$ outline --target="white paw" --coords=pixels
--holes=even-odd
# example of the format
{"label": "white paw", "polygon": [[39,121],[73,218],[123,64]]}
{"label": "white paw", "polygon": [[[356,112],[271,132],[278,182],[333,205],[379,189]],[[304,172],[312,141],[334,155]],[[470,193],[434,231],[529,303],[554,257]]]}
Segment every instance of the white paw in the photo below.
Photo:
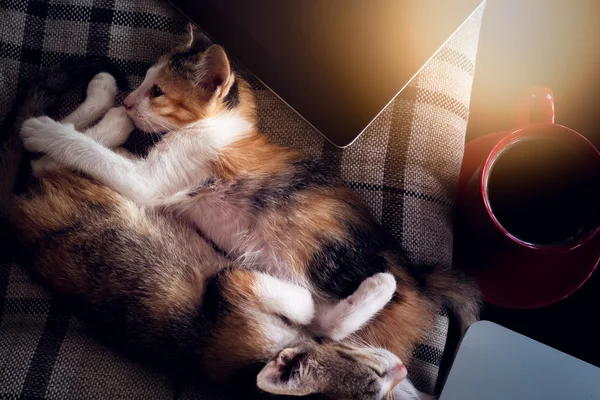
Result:
{"label": "white paw", "polygon": [[319,316],[320,326],[326,336],[335,341],[339,341],[356,332],[362,327],[379,312],[380,312],[391,299],[396,289],[396,281],[392,274],[388,273],[378,273],[364,280],[355,292],[350,296],[326,310]]}
{"label": "white paw", "polygon": [[20,135],[25,148],[31,152],[46,152],[47,148],[57,139],[66,133],[71,125],[64,125],[46,116],[27,119],[21,127]]}
{"label": "white paw", "polygon": [[103,95],[112,96],[114,102],[114,97],[117,93],[117,87],[115,78],[111,75],[105,72],[101,72],[95,76],[89,83],[87,89],[87,96]]}
{"label": "white paw", "polygon": [[351,303],[359,299],[365,303],[376,301],[379,303],[385,301],[384,306],[391,299],[396,289],[397,285],[395,278],[391,273],[378,273],[363,281],[355,293],[348,298]]}
{"label": "white paw", "polygon": [[114,104],[118,89],[114,77],[107,73],[103,72],[96,75],[89,83],[87,89],[87,98],[97,102],[99,106],[103,106],[107,108]]}
{"label": "white paw", "polygon": [[294,323],[301,325],[306,325],[310,323],[314,316],[314,304],[312,294],[304,288],[294,285],[290,285],[288,295],[289,293],[289,306],[285,307],[287,311],[284,315],[291,319]]}
{"label": "white paw", "polygon": [[305,288],[295,284],[281,280],[265,274],[259,274],[256,280],[255,293],[258,299],[268,312],[284,316],[294,323],[301,325],[306,325],[310,323],[314,315],[314,303],[311,293]]}
{"label": "white paw", "polygon": [[133,121],[130,119],[124,107],[117,107],[109,110],[102,121],[106,121],[109,125],[107,125],[105,146],[112,148],[117,147],[125,143],[131,133],[134,129]]}

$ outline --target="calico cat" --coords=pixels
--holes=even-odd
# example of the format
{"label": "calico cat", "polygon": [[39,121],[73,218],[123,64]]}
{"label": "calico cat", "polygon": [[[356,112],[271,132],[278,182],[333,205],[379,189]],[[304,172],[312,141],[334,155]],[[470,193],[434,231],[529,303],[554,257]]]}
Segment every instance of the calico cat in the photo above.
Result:
{"label": "calico cat", "polygon": [[[416,344],[432,326],[435,316],[443,304],[451,307],[464,328],[477,319],[480,295],[473,283],[460,273],[444,267],[416,267],[407,262],[398,246],[374,221],[367,210],[333,171],[297,152],[272,143],[257,130],[254,98],[248,84],[232,70],[226,54],[220,46],[208,44],[198,31],[191,29],[188,44],[161,57],[147,73],[141,85],[124,100],[128,114],[140,129],[164,133],[164,137],[143,160],[117,154],[69,126],[47,118],[27,120],[22,127],[21,136],[28,150],[46,153],[55,161],[91,176],[137,204],[168,210],[197,228],[232,258],[242,262],[249,268],[291,281],[311,292],[317,310],[314,318],[325,336],[339,340],[358,328],[357,337],[366,343],[381,346],[408,362]],[[374,319],[367,318],[355,309],[355,302],[340,301],[355,292],[361,283],[378,273],[391,273],[397,283],[393,298]],[[367,316],[375,314],[367,307],[358,308],[367,310]],[[358,299],[361,306],[369,303]]]}
{"label": "calico cat", "polygon": [[[187,223],[136,203],[91,179],[60,167],[45,157],[34,162],[38,182],[17,197],[2,197],[2,215],[10,217],[20,248],[20,260],[56,292],[71,299],[87,322],[110,337],[113,344],[137,356],[202,372],[216,382],[229,379],[236,371],[252,365],[265,365],[256,382],[260,388],[273,393],[322,394],[334,399],[374,399],[391,398],[391,391],[400,381],[400,388],[418,395],[406,377],[406,369],[395,355],[385,350],[337,343],[317,343],[310,330],[315,310],[311,293],[305,288],[258,271],[251,271],[220,254]],[[117,88],[113,77],[101,72],[89,83],[86,101],[63,121],[84,130],[102,114],[107,113],[98,124],[85,130],[85,134],[108,148],[114,148],[122,144],[133,127],[123,108],[106,111],[113,103]],[[86,62],[82,64],[67,63],[51,69],[28,93],[16,122],[17,127],[23,119],[43,114],[67,87],[101,69],[103,65]],[[18,138],[14,137],[2,146],[1,160],[8,186],[14,181],[19,152]],[[346,301],[355,304],[354,299],[376,296],[382,274],[367,278]]]}

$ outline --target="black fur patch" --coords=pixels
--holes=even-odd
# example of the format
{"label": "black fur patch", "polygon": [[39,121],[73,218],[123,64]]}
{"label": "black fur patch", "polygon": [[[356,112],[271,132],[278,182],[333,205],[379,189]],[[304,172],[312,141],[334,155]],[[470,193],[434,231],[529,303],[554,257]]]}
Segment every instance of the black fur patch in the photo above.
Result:
{"label": "black fur patch", "polygon": [[208,279],[206,283],[206,288],[203,296],[202,305],[200,312],[201,317],[205,324],[209,323],[215,323],[218,319],[222,319],[230,312],[231,308],[228,302],[222,297],[222,290],[226,283],[226,277],[223,275],[227,273],[226,269],[215,276]]}
{"label": "black fur patch", "polygon": [[172,56],[171,57],[170,61],[170,65],[177,70],[182,70],[185,68],[186,60],[187,60],[191,57],[195,56],[198,52],[194,51],[190,49],[190,50],[182,52],[176,53]]}
{"label": "black fur patch", "polygon": [[276,206],[284,202],[288,202],[296,193],[307,190],[312,187],[333,187],[342,185],[343,183],[335,171],[317,161],[309,159],[305,159],[299,161],[293,162],[291,172],[284,173],[277,176],[273,176],[263,182],[260,188],[256,191],[252,197],[252,204],[257,211],[262,211]]}
{"label": "black fur patch", "polygon": [[225,97],[224,100],[224,104],[226,105],[227,109],[231,110],[235,108],[239,105],[240,101],[239,94],[239,89],[238,80],[236,79],[232,85],[228,93]]}
{"label": "black fur patch", "polygon": [[377,273],[389,271],[390,268],[381,253],[384,248],[376,233],[371,230],[351,226],[349,238],[332,239],[323,245],[319,251],[314,254],[309,264],[309,273],[313,282],[322,290],[339,298],[344,298],[352,294],[365,279]]}

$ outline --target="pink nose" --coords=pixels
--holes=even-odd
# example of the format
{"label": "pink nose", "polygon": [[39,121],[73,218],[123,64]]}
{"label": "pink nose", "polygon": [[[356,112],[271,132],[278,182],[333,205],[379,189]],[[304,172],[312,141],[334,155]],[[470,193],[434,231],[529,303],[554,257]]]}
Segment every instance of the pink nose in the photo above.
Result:
{"label": "pink nose", "polygon": [[126,97],[123,102],[124,106],[127,110],[131,109],[133,106],[133,100],[131,95],[130,95]]}
{"label": "pink nose", "polygon": [[397,364],[386,372],[386,376],[390,376],[389,377],[392,381],[393,382],[391,387],[390,390],[392,389],[401,381],[407,376],[407,371],[406,367],[402,364]]}

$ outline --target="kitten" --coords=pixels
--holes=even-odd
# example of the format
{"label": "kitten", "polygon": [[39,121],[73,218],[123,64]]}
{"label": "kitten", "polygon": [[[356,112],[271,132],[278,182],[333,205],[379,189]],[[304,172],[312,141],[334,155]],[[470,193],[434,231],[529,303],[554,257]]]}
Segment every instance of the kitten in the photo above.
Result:
{"label": "kitten", "polygon": [[[188,44],[161,57],[149,71],[141,85],[124,100],[128,114],[141,130],[165,132],[163,140],[155,146],[144,160],[128,158],[115,153],[69,126],[49,119],[32,119],[24,123],[21,133],[26,148],[47,154],[58,162],[87,174],[138,204],[169,210],[195,226],[231,257],[241,261],[249,268],[292,281],[309,290],[315,301],[317,326],[323,327],[325,336],[341,340],[357,329],[356,337],[366,342],[384,347],[405,361],[409,360],[415,345],[431,327],[441,305],[450,306],[458,316],[463,329],[477,319],[479,308],[478,292],[474,285],[460,273],[446,268],[417,268],[409,264],[398,247],[374,221],[367,210],[333,171],[297,152],[271,143],[257,130],[254,98],[247,83],[232,70],[226,54],[220,46],[207,44],[197,31],[191,29]],[[368,310],[366,317],[354,309],[356,302],[339,301],[353,294],[362,282],[379,273],[391,273],[397,283],[392,299],[374,319],[367,300],[357,299],[359,310]],[[344,325],[337,322],[343,316],[349,316]]]}
{"label": "kitten", "polygon": [[[20,245],[20,260],[54,290],[79,306],[80,315],[124,350],[157,362],[188,366],[194,371],[201,371],[215,381],[223,381],[245,366],[267,364],[258,377],[258,387],[274,393],[321,393],[335,399],[356,398],[375,400],[391,396],[391,389],[406,376],[406,369],[396,356],[383,349],[362,348],[338,343],[317,344],[308,328],[314,317],[314,304],[310,292],[304,288],[257,271],[249,271],[218,253],[187,224],[135,203],[93,180],[59,167],[45,157],[35,162],[39,183],[13,199],[3,198],[2,209],[10,218]],[[112,105],[116,91],[114,78],[101,72],[89,83],[85,102],[62,121],[84,129]],[[69,68],[64,65],[53,69],[29,91],[17,123],[26,117],[42,114],[75,79],[69,81]],[[133,126],[122,107],[108,111],[98,124],[85,130],[85,134],[108,148],[114,148],[122,144]],[[19,143],[11,140],[0,156],[7,174],[15,176],[17,163],[9,149]],[[347,300],[366,291],[372,296],[372,282],[367,278]],[[100,66],[86,64],[89,71],[99,70]],[[267,363],[274,353],[274,361]]]}

